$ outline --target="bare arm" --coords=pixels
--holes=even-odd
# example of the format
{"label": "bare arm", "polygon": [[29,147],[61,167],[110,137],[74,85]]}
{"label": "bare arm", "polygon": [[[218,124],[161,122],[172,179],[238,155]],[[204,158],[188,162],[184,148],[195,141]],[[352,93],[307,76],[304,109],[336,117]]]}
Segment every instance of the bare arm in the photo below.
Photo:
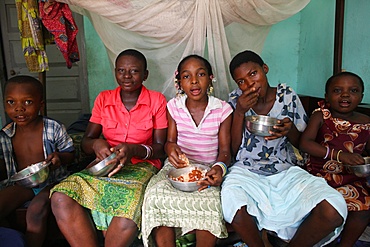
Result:
{"label": "bare arm", "polygon": [[255,88],[251,87],[253,88],[249,88],[240,95],[237,102],[236,107],[236,108],[233,113],[233,116],[231,128],[231,135],[232,145],[231,147],[232,151],[232,155],[236,155],[242,142],[242,139],[245,120],[244,117],[245,117],[245,113],[250,109],[257,103],[258,99],[258,93],[255,92]]}
{"label": "bare arm", "polygon": [[[230,149],[231,145],[231,141],[230,132],[232,120],[232,114],[231,114],[221,123],[218,136],[218,148],[219,152],[217,157],[216,162],[222,162],[229,166],[231,161],[231,153]],[[202,186],[199,190],[205,189],[209,185],[213,186],[217,186],[221,185],[223,177],[222,178],[223,172],[222,168],[218,165],[212,167],[210,171],[206,175],[206,180],[201,181],[198,183]]]}
{"label": "bare arm", "polygon": [[310,119],[306,128],[302,134],[299,143],[299,147],[303,152],[307,152],[307,153],[316,157],[323,157],[326,155],[327,149],[320,144],[315,141],[318,132],[323,122],[322,117],[323,119],[322,112],[314,112],[310,118]]}
{"label": "bare arm", "polygon": [[174,120],[171,115],[167,111],[168,126],[168,130],[167,141],[165,145],[165,150],[168,156],[168,159],[170,163],[176,167],[182,167],[186,166],[186,164],[183,160],[179,159],[179,155],[183,153],[180,148],[177,144],[177,129],[176,124]]}

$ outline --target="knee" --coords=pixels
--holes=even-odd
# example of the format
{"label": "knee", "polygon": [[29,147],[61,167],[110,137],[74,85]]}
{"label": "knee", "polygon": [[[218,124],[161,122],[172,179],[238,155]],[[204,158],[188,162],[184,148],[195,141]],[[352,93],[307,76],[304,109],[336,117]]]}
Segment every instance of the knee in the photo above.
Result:
{"label": "knee", "polygon": [[344,219],[334,207],[326,201],[324,201],[320,203],[316,208],[319,213],[318,217],[319,216],[322,222],[327,222],[325,223],[329,224],[334,227],[338,227],[343,224]]}
{"label": "knee", "polygon": [[115,222],[114,227],[117,227],[121,232],[126,231],[136,231],[138,229],[136,223],[132,220],[126,218],[118,217],[114,217]]}
{"label": "knee", "polygon": [[41,221],[45,221],[47,218],[50,212],[50,201],[48,200],[33,200],[27,209],[26,220],[27,218],[27,224],[38,223]]}
{"label": "knee", "polygon": [[244,205],[242,208],[237,211],[234,217],[232,222],[231,223],[232,226],[235,227],[242,225],[244,224],[247,219],[249,215],[246,210],[246,208]]}
{"label": "knee", "polygon": [[73,200],[71,198],[64,194],[59,192],[54,192],[51,197],[51,207],[54,214],[54,215],[58,216],[56,215],[62,210],[67,210],[72,207],[72,202]]}

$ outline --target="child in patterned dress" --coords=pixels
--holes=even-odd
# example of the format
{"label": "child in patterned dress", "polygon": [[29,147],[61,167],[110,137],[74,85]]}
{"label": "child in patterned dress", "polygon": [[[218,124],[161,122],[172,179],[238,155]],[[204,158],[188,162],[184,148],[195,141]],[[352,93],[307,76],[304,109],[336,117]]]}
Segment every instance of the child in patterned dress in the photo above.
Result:
{"label": "child in patterned dress", "polygon": [[340,240],[339,246],[353,246],[364,230],[369,223],[370,217],[370,186],[365,177],[358,177],[345,168],[342,164],[355,165],[365,164],[362,155],[365,150],[369,155],[370,147],[370,117],[354,111],[363,98],[364,88],[363,80],[356,74],[349,72],[342,72],[329,78],[327,81],[325,89],[325,98],[326,102],[319,102],[320,108],[315,110],[310,119],[307,127],[301,137],[300,144],[300,148],[311,155],[307,163],[307,170],[312,174],[326,179],[327,183],[341,193],[346,201],[349,213]]}

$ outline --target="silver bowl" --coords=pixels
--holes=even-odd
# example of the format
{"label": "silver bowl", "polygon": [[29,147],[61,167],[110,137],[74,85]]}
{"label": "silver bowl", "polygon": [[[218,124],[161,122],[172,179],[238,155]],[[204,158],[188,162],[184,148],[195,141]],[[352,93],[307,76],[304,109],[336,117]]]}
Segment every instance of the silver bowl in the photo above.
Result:
{"label": "silver bowl", "polygon": [[176,178],[183,175],[190,173],[193,168],[195,167],[199,168],[201,170],[209,171],[210,167],[200,164],[192,164],[188,166],[183,168],[171,168],[167,173],[167,179],[169,180],[173,187],[179,190],[187,192],[192,192],[198,190],[201,186],[197,185],[197,181],[195,182],[186,182],[176,181],[172,178]]}
{"label": "silver bowl", "polygon": [[345,167],[357,176],[360,177],[366,177],[370,176],[370,157],[364,157],[365,163],[366,164],[360,165],[346,165],[344,164]]}
{"label": "silver bowl", "polygon": [[114,169],[116,164],[111,162],[110,164],[109,160],[110,161],[116,157],[116,155],[117,154],[113,153],[112,154],[105,158],[106,159],[101,160],[97,158],[89,164],[86,168],[86,169],[91,175],[98,176],[105,176]]}
{"label": "silver bowl", "polygon": [[278,125],[278,119],[276,118],[271,117],[262,115],[253,115],[251,116],[246,116],[245,119],[245,123],[248,130],[253,134],[260,136],[270,136],[272,135],[268,132],[270,131],[274,131],[273,126]]}
{"label": "silver bowl", "polygon": [[50,162],[46,163],[43,161],[31,165],[25,168],[13,175],[10,179],[12,182],[16,182],[17,184],[28,188],[32,188],[37,186],[41,184],[46,181],[49,175],[49,168]]}

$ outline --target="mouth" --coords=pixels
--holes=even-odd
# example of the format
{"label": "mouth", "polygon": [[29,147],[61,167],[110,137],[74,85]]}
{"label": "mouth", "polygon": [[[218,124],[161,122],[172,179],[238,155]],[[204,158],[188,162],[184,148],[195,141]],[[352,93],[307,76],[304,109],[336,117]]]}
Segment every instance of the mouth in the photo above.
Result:
{"label": "mouth", "polygon": [[343,100],[339,102],[339,105],[342,107],[349,107],[351,104],[351,102],[347,100]]}
{"label": "mouth", "polygon": [[190,92],[193,96],[197,96],[197,95],[201,94],[201,89],[198,88],[194,88],[190,90]]}
{"label": "mouth", "polygon": [[17,122],[22,122],[26,120],[28,118],[26,116],[22,115],[18,115],[13,118],[15,118]]}

